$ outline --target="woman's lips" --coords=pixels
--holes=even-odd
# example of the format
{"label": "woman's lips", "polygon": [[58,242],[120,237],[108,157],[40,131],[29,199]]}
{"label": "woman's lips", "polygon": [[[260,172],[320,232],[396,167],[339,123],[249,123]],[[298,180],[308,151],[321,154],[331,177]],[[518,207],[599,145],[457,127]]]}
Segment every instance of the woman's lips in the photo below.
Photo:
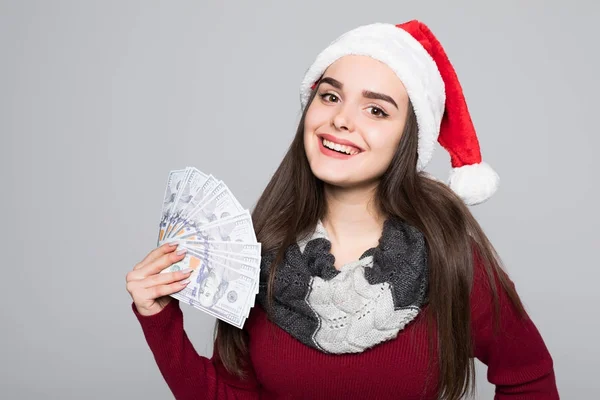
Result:
{"label": "woman's lips", "polygon": [[[321,137],[318,137],[318,145],[321,152],[325,155],[334,158],[345,160],[355,156],[357,154],[353,155],[335,151],[328,148],[323,145],[323,141]],[[324,138],[328,140],[330,139]]]}
{"label": "woman's lips", "polygon": [[319,134],[317,135],[321,140],[324,139],[337,144],[344,145],[351,147],[355,149],[359,152],[363,151],[364,150],[349,140],[338,138],[332,135],[323,133],[325,134]]}

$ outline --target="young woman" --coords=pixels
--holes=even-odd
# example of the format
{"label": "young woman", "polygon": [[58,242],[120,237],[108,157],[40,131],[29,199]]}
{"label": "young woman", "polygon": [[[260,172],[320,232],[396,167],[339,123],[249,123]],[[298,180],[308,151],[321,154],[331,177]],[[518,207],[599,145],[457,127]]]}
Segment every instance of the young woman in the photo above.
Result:
{"label": "young woman", "polygon": [[[177,399],[256,399],[260,398],[347,399],[458,399],[474,390],[474,357],[488,365],[488,380],[496,386],[496,399],[558,399],[552,359],[535,325],[527,315],[490,242],[467,207],[489,199],[498,186],[498,176],[481,158],[478,142],[457,77],[440,43],[423,23],[412,21],[400,25],[372,24],[347,32],[322,51],[308,70],[301,86],[302,117],[290,148],[259,200],[252,214],[256,234],[263,247],[259,296],[243,330],[218,321],[214,353],[210,359],[198,355],[185,333],[179,304],[166,295],[179,291],[186,276],[180,272],[157,275],[160,271],[184,257],[167,244],[154,250],[127,275],[127,287],[133,299],[132,307],[164,378]],[[448,186],[423,173],[437,141],[450,153],[453,169]]]}

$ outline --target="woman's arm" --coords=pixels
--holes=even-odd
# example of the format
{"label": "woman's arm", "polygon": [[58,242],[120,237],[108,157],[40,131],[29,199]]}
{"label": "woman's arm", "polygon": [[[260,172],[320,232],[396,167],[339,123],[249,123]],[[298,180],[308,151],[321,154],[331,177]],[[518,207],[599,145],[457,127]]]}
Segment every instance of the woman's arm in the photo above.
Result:
{"label": "woman's arm", "polygon": [[216,348],[211,359],[198,355],[184,330],[183,323],[183,315],[179,305],[179,301],[173,300],[157,314],[149,316],[142,316],[137,310],[135,304],[131,304],[133,311],[141,325],[143,332],[161,373],[176,399],[259,399],[259,386],[252,371],[248,371],[248,378],[242,380],[228,373],[218,358]]}
{"label": "woman's arm", "polygon": [[474,270],[474,279],[471,300],[472,333],[474,344],[474,355],[488,367],[488,381],[496,386],[495,400],[538,399],[559,399],[559,394],[556,385],[552,358],[538,330],[528,315],[521,316],[511,302],[495,274],[495,285],[497,289],[500,309],[498,330],[494,330],[494,308],[489,280],[481,263],[476,263]]}

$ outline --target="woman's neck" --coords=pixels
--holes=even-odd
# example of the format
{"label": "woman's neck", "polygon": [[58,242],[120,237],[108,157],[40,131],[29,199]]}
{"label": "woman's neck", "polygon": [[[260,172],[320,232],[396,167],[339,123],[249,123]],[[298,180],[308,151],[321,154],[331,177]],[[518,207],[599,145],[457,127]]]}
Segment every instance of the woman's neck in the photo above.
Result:
{"label": "woman's neck", "polygon": [[368,242],[377,241],[382,231],[385,218],[377,208],[374,198],[376,191],[376,185],[364,188],[347,189],[325,185],[326,214],[322,221],[325,228],[332,243],[355,243],[360,242],[362,237]]}

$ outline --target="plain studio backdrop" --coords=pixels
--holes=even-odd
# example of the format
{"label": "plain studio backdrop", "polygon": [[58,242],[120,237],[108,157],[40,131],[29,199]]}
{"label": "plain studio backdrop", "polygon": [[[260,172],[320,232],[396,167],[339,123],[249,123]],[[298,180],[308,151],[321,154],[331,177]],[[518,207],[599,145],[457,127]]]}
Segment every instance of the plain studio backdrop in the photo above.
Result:
{"label": "plain studio backdrop", "polygon": [[[299,117],[299,82],[317,53],[341,33],[366,23],[420,19],[429,25],[445,47],[460,77],[486,160],[501,175],[501,188],[489,202],[471,208],[498,250],[526,306],[554,358],[559,389],[564,399],[600,399],[598,321],[599,244],[598,135],[599,81],[598,33],[599,6],[590,1],[503,1],[499,2],[435,1],[177,1],[0,1],[0,150],[3,220],[2,238],[0,399],[172,399],[130,307],[131,300],[125,288],[125,274],[156,245],[157,225],[168,171],[190,165],[223,179],[245,207],[251,209],[291,142]],[[211,356],[214,318],[183,304],[187,332],[200,354]],[[445,180],[449,171],[449,155],[439,146],[427,171]],[[485,365],[478,364],[478,399],[492,399],[493,387],[487,382]]]}

